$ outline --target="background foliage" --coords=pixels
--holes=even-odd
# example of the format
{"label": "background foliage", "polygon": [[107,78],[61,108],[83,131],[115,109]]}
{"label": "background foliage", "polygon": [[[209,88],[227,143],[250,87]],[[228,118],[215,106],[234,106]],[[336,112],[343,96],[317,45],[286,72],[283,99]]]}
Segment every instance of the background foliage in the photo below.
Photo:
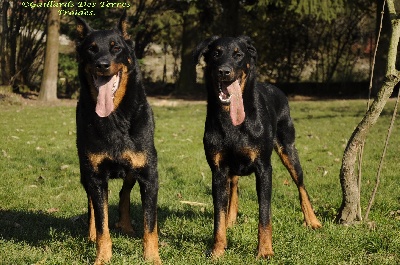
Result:
{"label": "background foliage", "polygon": [[[191,53],[197,43],[212,35],[248,35],[252,37],[259,54],[259,70],[262,80],[277,83],[310,82],[322,83],[364,81],[368,79],[375,37],[376,6],[375,1],[352,0],[348,1],[337,0],[321,1],[303,0],[299,1],[287,0],[232,0],[179,0],[175,1],[163,0],[127,0],[130,25],[129,33],[134,40],[136,56],[144,63],[151,62],[152,68],[143,70],[147,81],[151,83],[158,82],[157,89],[162,89],[170,83],[177,94],[189,93],[196,89],[194,70],[185,71],[193,68],[192,62],[181,55]],[[38,88],[42,67],[46,8],[29,9],[14,1],[3,1],[0,14],[2,14],[1,33],[2,54],[1,59],[2,78],[0,84],[13,86],[16,91],[26,87],[35,92]],[[77,87],[75,76],[71,68],[74,55],[75,24],[72,15],[61,15],[61,33],[66,35],[72,41],[62,47],[59,65],[61,82],[59,88],[59,96],[72,97]],[[96,16],[83,16],[95,28],[113,28],[122,12],[121,8],[101,8],[99,0],[93,0],[98,5],[93,8],[64,8],[67,12],[92,11]]]}

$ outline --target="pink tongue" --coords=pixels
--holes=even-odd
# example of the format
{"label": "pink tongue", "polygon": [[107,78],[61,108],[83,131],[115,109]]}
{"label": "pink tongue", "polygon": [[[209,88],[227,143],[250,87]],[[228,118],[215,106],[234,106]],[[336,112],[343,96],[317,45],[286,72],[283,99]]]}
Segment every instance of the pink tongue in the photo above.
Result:
{"label": "pink tongue", "polygon": [[244,121],[245,117],[242,95],[241,89],[238,81],[236,79],[236,81],[229,85],[227,88],[228,91],[231,96],[230,101],[230,116],[232,120],[233,125],[235,126],[239,125]]}
{"label": "pink tongue", "polygon": [[118,75],[115,75],[110,78],[111,77],[99,77],[95,80],[95,84],[98,88],[99,89],[98,94],[96,108],[95,112],[97,113],[99,117],[106,117],[110,115],[114,109],[113,96],[113,87],[118,85]]}

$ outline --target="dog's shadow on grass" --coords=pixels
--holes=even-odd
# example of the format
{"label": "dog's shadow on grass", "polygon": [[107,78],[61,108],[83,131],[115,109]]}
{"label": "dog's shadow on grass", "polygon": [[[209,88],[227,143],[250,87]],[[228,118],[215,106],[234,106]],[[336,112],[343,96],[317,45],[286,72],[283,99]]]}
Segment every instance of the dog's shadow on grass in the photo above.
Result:
{"label": "dog's shadow on grass", "polygon": [[[54,213],[50,213],[41,211],[34,211],[8,210],[0,209],[0,239],[16,242],[22,242],[34,246],[42,245],[53,240],[62,240],[68,237],[72,237],[78,241],[86,241],[88,233],[87,213],[71,217],[61,217]],[[185,239],[183,241],[196,243],[200,240],[205,240],[204,244],[209,244],[212,236],[212,230],[201,238],[195,234],[191,235],[179,227],[175,229],[174,233],[168,233],[168,231],[163,231],[164,224],[170,216],[177,219],[182,218],[189,221],[194,220],[199,217],[199,211],[188,207],[181,209],[172,210],[166,207],[158,207],[158,228],[160,232],[160,241],[163,240],[170,242],[177,242],[176,238]],[[143,213],[141,204],[131,204],[131,216],[135,234],[132,238],[139,239],[143,238]],[[124,234],[115,228],[115,223],[118,219],[118,205],[109,205],[109,224],[112,238]],[[212,224],[212,212],[208,211],[201,212]]]}
{"label": "dog's shadow on grass", "polygon": [[54,214],[40,211],[35,212],[31,211],[9,210],[0,210],[0,238],[16,242],[23,242],[34,246],[39,245],[43,242],[49,241],[64,234],[81,239],[87,235],[87,226],[79,217],[65,218],[55,216]]}

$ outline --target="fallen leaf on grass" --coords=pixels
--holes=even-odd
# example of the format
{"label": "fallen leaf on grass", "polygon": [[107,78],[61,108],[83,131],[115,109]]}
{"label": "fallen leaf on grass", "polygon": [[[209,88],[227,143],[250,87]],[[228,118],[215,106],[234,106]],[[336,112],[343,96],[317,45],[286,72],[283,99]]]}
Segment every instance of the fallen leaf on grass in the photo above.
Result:
{"label": "fallen leaf on grass", "polygon": [[180,203],[185,204],[191,205],[194,206],[205,206],[208,204],[199,202],[185,201],[180,201]]}
{"label": "fallen leaf on grass", "polygon": [[283,185],[289,186],[290,184],[289,180],[287,179],[285,179],[283,183]]}
{"label": "fallen leaf on grass", "polygon": [[59,211],[59,208],[49,208],[48,210],[47,208],[47,213],[54,213]]}
{"label": "fallen leaf on grass", "polygon": [[69,165],[63,165],[59,168],[62,170],[66,170],[65,169],[69,168]]}

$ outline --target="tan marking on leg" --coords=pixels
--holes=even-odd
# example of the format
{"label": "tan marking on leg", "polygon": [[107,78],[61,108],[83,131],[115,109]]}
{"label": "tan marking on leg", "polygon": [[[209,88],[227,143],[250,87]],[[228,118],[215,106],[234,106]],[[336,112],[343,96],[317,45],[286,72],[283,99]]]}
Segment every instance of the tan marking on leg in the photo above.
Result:
{"label": "tan marking on leg", "polygon": [[322,227],[322,225],[317,218],[314,212],[310,201],[307,193],[303,185],[299,187],[300,202],[304,217],[306,226],[310,226],[314,229],[316,229]]}
{"label": "tan marking on leg", "polygon": [[135,152],[128,150],[124,152],[123,152],[121,156],[122,159],[126,160],[130,163],[133,168],[140,168],[144,167],[147,163],[147,156],[145,152]]}
{"label": "tan marking on leg", "polygon": [[89,217],[89,234],[88,239],[93,242],[96,242],[96,233],[95,220],[95,216],[92,201],[90,197],[89,200],[89,204],[88,202],[89,208],[89,210],[88,208],[90,214]]}
{"label": "tan marking on leg", "polygon": [[220,213],[220,218],[218,224],[218,229],[214,239],[214,243],[212,251],[212,257],[213,259],[217,259],[223,255],[227,246],[226,229],[226,213],[222,211]]}
{"label": "tan marking on leg", "polygon": [[111,157],[106,153],[90,153],[86,156],[88,156],[88,159],[94,170],[96,173],[98,170],[98,166],[106,159],[111,159]]}
{"label": "tan marking on leg", "polygon": [[96,259],[94,264],[97,265],[103,264],[109,262],[112,256],[112,244],[109,231],[108,222],[108,206],[107,199],[105,200],[104,209],[104,219],[102,224],[103,228],[103,232],[102,234],[98,232],[97,231],[96,250],[97,250]]}
{"label": "tan marking on leg", "polygon": [[298,177],[293,165],[292,164],[289,158],[283,151],[283,147],[276,144],[275,149],[279,156],[280,156],[281,160],[289,172],[298,189],[299,193],[300,201],[301,206],[304,217],[305,225],[310,226],[314,229],[322,227],[322,225],[317,218],[312,207],[309,197],[304,186],[302,185],[300,186],[298,182]]}
{"label": "tan marking on leg", "polygon": [[124,183],[122,187],[120,195],[119,208],[119,221],[115,224],[116,228],[120,228],[122,232],[131,236],[135,235],[134,234],[134,230],[131,223],[130,212],[130,198],[131,188],[134,182],[133,177],[131,173],[129,173],[124,180]]}
{"label": "tan marking on leg", "polygon": [[238,184],[239,176],[233,176],[230,180],[229,202],[228,207],[228,213],[226,221],[226,225],[228,229],[229,228],[233,226],[236,222],[238,210]]}
{"label": "tan marking on leg", "polygon": [[258,226],[258,251],[257,258],[267,258],[273,256],[274,254],[272,247],[272,227],[271,223],[264,227],[260,224]]}
{"label": "tan marking on leg", "polygon": [[145,260],[153,263],[154,264],[162,264],[160,257],[159,258],[158,239],[157,224],[155,224],[153,231],[150,231],[148,226],[145,222],[144,229],[143,245],[144,251],[144,258]]}
{"label": "tan marking on leg", "polygon": [[283,151],[283,147],[277,144],[275,145],[275,149],[280,158],[282,162],[289,172],[292,178],[296,185],[298,185],[298,179],[297,174],[289,158]]}

